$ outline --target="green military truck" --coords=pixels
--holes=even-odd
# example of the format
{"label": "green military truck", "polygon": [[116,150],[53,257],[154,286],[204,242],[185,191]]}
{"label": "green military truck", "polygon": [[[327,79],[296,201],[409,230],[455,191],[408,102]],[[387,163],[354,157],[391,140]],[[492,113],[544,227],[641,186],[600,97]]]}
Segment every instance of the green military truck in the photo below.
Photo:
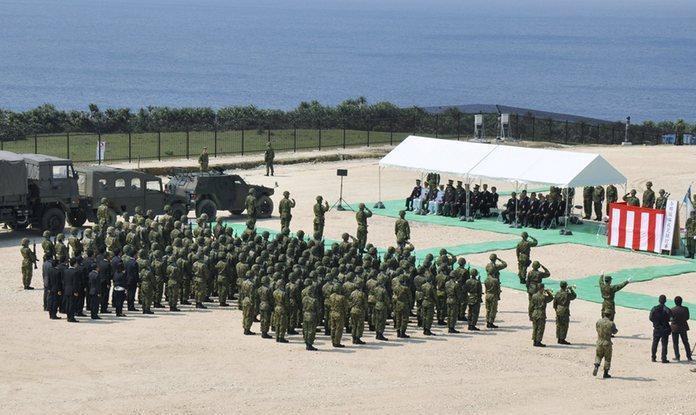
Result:
{"label": "green military truck", "polygon": [[144,212],[151,210],[156,214],[163,214],[165,205],[171,205],[173,217],[178,218],[189,213],[190,208],[188,199],[164,192],[161,178],[148,173],[106,166],[91,166],[78,169],[78,187],[80,198],[80,209],[75,216],[67,218],[72,226],[81,226],[87,220],[97,223],[97,210],[102,198],[107,198],[112,209],[118,214],[134,214],[136,206],[140,206]]}
{"label": "green military truck", "polygon": [[14,230],[24,229],[30,226],[35,229],[48,230],[54,233],[63,232],[67,215],[79,210],[79,200],[77,188],[77,179],[71,160],[39,154],[19,154],[0,150],[0,221]]}
{"label": "green military truck", "polygon": [[218,210],[226,210],[235,215],[241,214],[245,209],[245,199],[249,193],[249,189],[253,190],[257,200],[257,213],[259,218],[266,218],[271,216],[273,211],[273,202],[270,196],[274,194],[274,189],[268,187],[248,184],[238,175],[225,173],[217,171],[181,174],[170,177],[166,190],[170,195],[185,198],[196,211],[196,217],[205,212],[211,220],[215,219]]}

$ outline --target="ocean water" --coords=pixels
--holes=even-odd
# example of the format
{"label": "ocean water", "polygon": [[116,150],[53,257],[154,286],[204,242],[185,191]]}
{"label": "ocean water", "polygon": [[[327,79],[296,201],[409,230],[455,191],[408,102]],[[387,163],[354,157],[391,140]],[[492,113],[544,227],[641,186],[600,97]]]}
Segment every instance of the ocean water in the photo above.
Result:
{"label": "ocean water", "polygon": [[696,1],[635,0],[575,1],[502,0],[474,1],[422,0],[324,1],[115,0],[0,0],[0,108],[23,110],[46,102],[65,109],[86,109],[87,105],[140,107],[149,105],[196,106],[256,105],[260,107],[288,109],[307,99],[333,105],[349,97],[365,96],[371,102],[386,100],[408,107],[476,103],[504,104],[618,120],[630,114],[634,120],[696,119]]}

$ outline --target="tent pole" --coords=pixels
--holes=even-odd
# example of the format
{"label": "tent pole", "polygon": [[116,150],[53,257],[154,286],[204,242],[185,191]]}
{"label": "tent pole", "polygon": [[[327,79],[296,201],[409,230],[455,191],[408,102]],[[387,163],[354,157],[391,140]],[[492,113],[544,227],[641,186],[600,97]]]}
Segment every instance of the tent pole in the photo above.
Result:
{"label": "tent pole", "polygon": [[373,208],[378,209],[384,209],[385,207],[382,201],[381,200],[382,197],[381,192],[381,174],[382,166],[378,166],[378,201],[373,207]]}
{"label": "tent pole", "polygon": [[518,228],[518,215],[519,217],[518,206],[519,197],[517,194],[519,191],[519,182],[515,180],[515,191],[516,195],[515,204],[515,219],[514,223],[511,227]]}

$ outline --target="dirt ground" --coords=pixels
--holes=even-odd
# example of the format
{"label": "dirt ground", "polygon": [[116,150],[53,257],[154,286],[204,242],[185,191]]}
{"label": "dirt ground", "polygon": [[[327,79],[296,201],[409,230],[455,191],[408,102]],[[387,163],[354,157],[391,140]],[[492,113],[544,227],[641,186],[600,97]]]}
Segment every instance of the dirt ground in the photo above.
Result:
{"label": "dirt ground", "polygon": [[[289,336],[290,344],[284,346],[257,336],[242,336],[241,313],[237,308],[197,310],[185,305],[183,313],[156,312],[153,317],[134,313],[118,320],[111,313],[98,322],[82,319],[80,324],[49,320],[41,305],[41,277],[34,276],[34,291],[21,290],[19,242],[24,235],[38,239],[38,233],[0,233],[0,361],[0,413],[17,414],[72,413],[82,412],[150,414],[207,413],[325,413],[342,411],[348,413],[545,413],[680,414],[696,413],[696,374],[686,362],[665,365],[650,362],[651,327],[647,311],[618,307],[616,322],[620,332],[614,341],[613,380],[591,377],[599,304],[578,300],[573,303],[568,347],[555,344],[554,312],[549,305],[544,349],[532,348],[526,293],[504,289],[498,317],[499,330],[447,334],[438,326],[435,338],[426,338],[411,324],[411,339],[397,339],[390,328],[386,334],[390,342],[378,342],[366,330],[364,346],[347,345],[346,349],[332,349],[325,335],[318,336],[316,353],[305,352],[301,336]],[[292,228],[311,230],[311,206],[319,193],[332,203],[338,198],[339,183],[335,168],[349,168],[343,195],[350,203],[373,202],[379,198],[377,160],[279,166],[275,177],[265,177],[261,168],[241,172],[249,182],[277,186],[276,203],[286,189],[297,201]],[[648,178],[680,199],[689,184],[696,148],[637,147],[586,147],[573,150],[599,152],[623,172],[638,189]],[[671,259],[581,246],[557,245],[533,249],[532,257],[548,265],[553,276],[576,277],[606,271],[671,263]],[[412,223],[413,244],[421,248],[508,239],[508,235]],[[695,302],[694,273],[628,285],[627,290],[649,294],[682,295],[687,302]],[[381,173],[383,201],[405,197],[418,173],[388,168]],[[327,216],[326,237],[338,238],[343,231],[356,232],[353,213],[331,211]],[[382,247],[393,241],[393,219],[371,218],[369,240]],[[260,226],[278,229],[278,218],[258,222]],[[478,264],[489,252],[467,257]],[[499,253],[513,265],[514,255]],[[499,183],[503,191],[512,185]]]}

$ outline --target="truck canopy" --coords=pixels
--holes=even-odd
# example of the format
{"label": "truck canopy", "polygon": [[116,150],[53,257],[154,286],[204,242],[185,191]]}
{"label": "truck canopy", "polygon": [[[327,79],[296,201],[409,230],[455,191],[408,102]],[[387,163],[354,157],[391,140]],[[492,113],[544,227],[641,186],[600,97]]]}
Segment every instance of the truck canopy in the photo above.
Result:
{"label": "truck canopy", "polygon": [[27,168],[23,157],[15,153],[4,151],[0,151],[0,197],[3,198],[19,196],[23,196],[27,194]]}
{"label": "truck canopy", "polygon": [[72,171],[67,166],[72,166],[72,160],[46,155],[39,154],[25,153],[20,155],[26,164],[27,174],[28,179],[35,180],[47,179],[52,177],[57,178],[65,178],[72,177]]}

